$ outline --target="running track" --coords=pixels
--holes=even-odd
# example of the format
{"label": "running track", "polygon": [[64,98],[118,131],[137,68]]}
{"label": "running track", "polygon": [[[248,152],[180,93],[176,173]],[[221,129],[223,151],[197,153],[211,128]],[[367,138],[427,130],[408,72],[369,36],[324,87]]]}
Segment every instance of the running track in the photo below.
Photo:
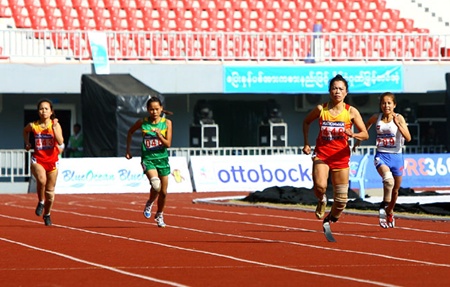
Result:
{"label": "running track", "polygon": [[338,243],[328,243],[321,232],[321,221],[316,220],[312,211],[291,210],[246,206],[193,203],[194,199],[219,196],[244,195],[249,193],[178,193],[168,195],[165,217],[167,228],[158,228],[153,220],[147,220],[141,215],[147,194],[57,195],[52,215],[53,227],[44,226],[42,219],[34,214],[36,194],[0,195],[0,287],[17,286],[109,286],[131,287],[144,286],[246,286],[450,286],[450,225],[448,221],[439,221],[398,218],[396,229],[380,229],[375,216],[346,213],[338,223],[331,225]]}

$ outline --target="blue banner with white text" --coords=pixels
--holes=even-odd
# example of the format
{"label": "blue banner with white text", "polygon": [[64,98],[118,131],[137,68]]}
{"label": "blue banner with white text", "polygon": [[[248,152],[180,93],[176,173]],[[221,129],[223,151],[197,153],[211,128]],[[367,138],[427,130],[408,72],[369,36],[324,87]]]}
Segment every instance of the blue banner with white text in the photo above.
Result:
{"label": "blue banner with white text", "polygon": [[224,66],[224,93],[260,93],[327,94],[329,81],[339,73],[349,82],[349,92],[354,93],[380,93],[388,91],[393,92],[403,92],[403,70],[402,65],[391,65],[330,66],[318,65],[287,66],[257,66],[253,67],[233,66]]}
{"label": "blue banner with white text", "polygon": [[[401,187],[406,188],[419,189],[448,189],[450,186],[450,154],[404,154],[404,165],[403,178]],[[382,183],[381,178],[374,166],[373,159],[374,155],[371,155],[367,163],[368,165],[364,176],[365,180],[365,188],[382,188]],[[357,172],[358,164],[363,155],[354,155],[351,157],[350,168],[350,172],[354,174]]]}

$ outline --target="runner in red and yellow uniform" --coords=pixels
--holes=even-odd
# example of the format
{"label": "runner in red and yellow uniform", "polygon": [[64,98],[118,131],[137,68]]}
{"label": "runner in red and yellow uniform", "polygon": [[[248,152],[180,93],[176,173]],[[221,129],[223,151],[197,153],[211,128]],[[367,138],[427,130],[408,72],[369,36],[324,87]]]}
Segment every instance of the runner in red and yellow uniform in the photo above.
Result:
{"label": "runner in red and yellow uniform", "polygon": [[[341,75],[337,75],[330,81],[329,88],[330,99],[328,103],[321,104],[315,107],[304,119],[303,126],[304,146],[303,151],[306,155],[311,153],[311,148],[309,142],[309,131],[310,125],[314,120],[319,119],[319,123],[320,131],[316,141],[316,145],[312,156],[313,162],[313,187],[315,194],[318,199],[318,204],[316,210],[316,217],[320,219],[324,217],[327,202],[326,193],[328,178],[331,170],[331,181],[333,185],[333,204],[330,212],[324,219],[324,229],[326,224],[337,221],[345,208],[348,199],[349,173],[350,147],[348,143],[348,138],[352,137],[358,140],[364,140],[368,139],[368,133],[363,120],[358,110],[354,107],[349,105],[344,102],[348,92],[348,83]],[[353,123],[359,132],[355,133],[352,130]]]}
{"label": "runner in red and yellow uniform", "polygon": [[53,106],[51,101],[47,99],[42,99],[37,105],[39,117],[37,121],[28,123],[23,130],[23,134],[26,151],[30,150],[32,146],[30,142],[30,133],[33,133],[34,139],[34,151],[31,160],[30,168],[33,175],[36,180],[38,203],[35,211],[36,215],[40,216],[44,213],[43,217],[45,225],[51,225],[50,213],[54,200],[55,193],[54,193],[58,172],[58,165],[59,155],[64,148],[64,141],[61,126],[56,118],[53,110]]}

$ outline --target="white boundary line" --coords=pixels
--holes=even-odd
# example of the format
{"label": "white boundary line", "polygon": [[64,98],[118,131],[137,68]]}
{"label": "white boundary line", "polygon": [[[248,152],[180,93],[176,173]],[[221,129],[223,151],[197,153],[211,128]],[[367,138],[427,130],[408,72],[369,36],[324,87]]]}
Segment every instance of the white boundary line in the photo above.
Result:
{"label": "white boundary line", "polygon": [[[38,247],[27,244],[21,242],[8,239],[0,237],[2,241],[14,244],[31,249],[51,254],[71,260],[77,262],[88,265],[107,270],[121,274],[142,279],[149,281],[155,282],[171,286],[180,287],[185,287],[189,286],[170,281],[158,279],[153,277],[146,276],[135,273],[125,271],[120,269],[105,265],[96,263],[89,261],[81,259],[65,254],[58,252],[40,248]],[[16,218],[8,217],[12,219],[18,219]],[[29,221],[28,219],[23,221]],[[6,216],[0,215],[4,217]],[[22,220],[24,219],[19,219]]]}

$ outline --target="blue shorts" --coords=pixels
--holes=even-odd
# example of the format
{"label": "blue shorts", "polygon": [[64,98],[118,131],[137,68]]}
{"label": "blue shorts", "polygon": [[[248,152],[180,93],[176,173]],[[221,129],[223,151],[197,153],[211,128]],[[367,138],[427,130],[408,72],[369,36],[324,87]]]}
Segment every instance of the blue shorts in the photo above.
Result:
{"label": "blue shorts", "polygon": [[392,172],[393,176],[402,176],[403,174],[404,165],[403,154],[401,153],[390,153],[376,152],[374,159],[374,164],[377,169],[378,169],[378,167],[382,165],[386,165],[390,170]]}

